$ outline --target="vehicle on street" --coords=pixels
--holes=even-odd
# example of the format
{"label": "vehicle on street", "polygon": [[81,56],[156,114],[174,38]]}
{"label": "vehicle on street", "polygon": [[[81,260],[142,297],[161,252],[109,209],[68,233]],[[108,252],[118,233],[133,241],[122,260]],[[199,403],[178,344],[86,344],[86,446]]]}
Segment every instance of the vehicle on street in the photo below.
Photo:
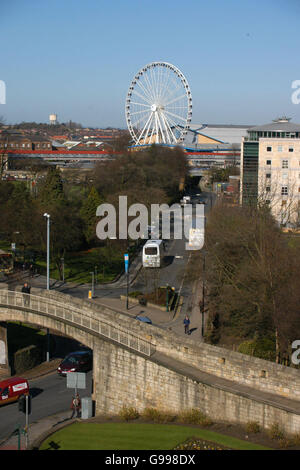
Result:
{"label": "vehicle on street", "polygon": [[183,196],[182,200],[180,201],[182,206],[190,203],[191,201],[191,197],[189,196]]}
{"label": "vehicle on street", "polygon": [[161,267],[162,261],[164,257],[165,253],[165,244],[163,240],[148,240],[144,246],[143,247],[142,259],[143,267]]}
{"label": "vehicle on street", "polygon": [[13,378],[9,378],[0,382],[0,405],[2,405],[13,402],[17,401],[21,396],[25,395],[29,395],[29,385],[27,380],[23,378],[19,377],[15,377]]}
{"label": "vehicle on street", "polygon": [[5,274],[9,274],[13,272],[14,265],[13,261],[13,257],[12,253],[7,253],[0,249],[0,272],[4,273]]}
{"label": "vehicle on street", "polygon": [[135,318],[136,319],[140,321],[145,323],[152,324],[152,322],[150,318],[149,317],[137,315]]}
{"label": "vehicle on street", "polygon": [[65,375],[69,372],[87,372],[92,369],[93,363],[93,359],[92,352],[88,350],[82,350],[76,351],[71,353],[66,356],[60,364],[57,369],[58,374]]}

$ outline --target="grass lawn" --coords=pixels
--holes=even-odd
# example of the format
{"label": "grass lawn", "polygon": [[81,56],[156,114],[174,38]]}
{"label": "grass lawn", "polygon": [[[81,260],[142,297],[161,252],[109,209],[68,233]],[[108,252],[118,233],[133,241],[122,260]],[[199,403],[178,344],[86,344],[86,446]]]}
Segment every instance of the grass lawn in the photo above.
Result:
{"label": "grass lawn", "polygon": [[[65,280],[69,282],[80,283],[91,283],[92,275],[89,273],[97,271],[97,282],[108,282],[114,279],[122,270],[124,262],[121,254],[114,251],[109,252],[105,247],[100,247],[80,252],[66,254],[64,259],[65,273]],[[36,262],[37,265],[41,274],[46,274],[46,258],[38,258]],[[59,279],[59,273],[57,267],[51,262],[50,269],[50,277],[54,279]]]}
{"label": "grass lawn", "polygon": [[190,438],[195,437],[201,438],[227,447],[240,450],[268,450],[265,447],[213,432],[208,430],[190,426],[137,423],[75,423],[60,430],[52,435],[41,445],[40,450],[58,449],[63,450],[170,450],[175,448],[179,444]]}

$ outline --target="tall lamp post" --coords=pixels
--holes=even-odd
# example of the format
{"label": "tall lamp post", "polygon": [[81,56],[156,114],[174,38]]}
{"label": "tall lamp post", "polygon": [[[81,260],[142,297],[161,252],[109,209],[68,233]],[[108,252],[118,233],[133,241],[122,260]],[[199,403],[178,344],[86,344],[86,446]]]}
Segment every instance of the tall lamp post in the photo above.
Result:
{"label": "tall lamp post", "polygon": [[205,268],[206,270],[205,261],[205,250],[202,251],[203,260],[203,264],[202,283],[202,317],[201,330],[202,338],[204,335],[204,319],[205,301]]}
{"label": "tall lamp post", "polygon": [[[47,221],[47,287],[46,287],[49,292],[50,288],[50,216],[48,213],[44,213],[44,217],[46,217]],[[47,328],[47,346],[46,361],[49,362],[50,358],[50,339],[49,328]]]}

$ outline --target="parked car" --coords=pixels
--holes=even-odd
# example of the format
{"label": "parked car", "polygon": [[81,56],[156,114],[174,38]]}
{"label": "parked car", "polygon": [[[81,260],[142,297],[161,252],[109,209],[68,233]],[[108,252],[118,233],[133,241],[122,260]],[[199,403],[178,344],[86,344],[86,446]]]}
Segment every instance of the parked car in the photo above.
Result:
{"label": "parked car", "polygon": [[92,352],[88,350],[82,350],[80,351],[76,351],[71,353],[66,356],[60,364],[57,369],[58,374],[65,375],[69,372],[86,372],[92,369],[93,363],[93,359]]}
{"label": "parked car", "polygon": [[0,405],[2,405],[13,402],[17,401],[22,395],[29,395],[29,385],[27,380],[23,378],[19,377],[15,377],[13,378],[9,378],[0,382]]}
{"label": "parked car", "polygon": [[152,324],[152,322],[150,318],[145,316],[141,316],[139,315],[134,318],[140,321],[145,323]]}

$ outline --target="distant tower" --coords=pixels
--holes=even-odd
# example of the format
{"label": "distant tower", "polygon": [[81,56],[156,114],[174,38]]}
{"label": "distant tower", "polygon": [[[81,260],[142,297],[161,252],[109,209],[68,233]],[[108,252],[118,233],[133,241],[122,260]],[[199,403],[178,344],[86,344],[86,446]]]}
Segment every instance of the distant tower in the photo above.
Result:
{"label": "distant tower", "polygon": [[57,115],[55,114],[50,114],[49,116],[49,120],[50,124],[55,125],[53,124],[57,124]]}

